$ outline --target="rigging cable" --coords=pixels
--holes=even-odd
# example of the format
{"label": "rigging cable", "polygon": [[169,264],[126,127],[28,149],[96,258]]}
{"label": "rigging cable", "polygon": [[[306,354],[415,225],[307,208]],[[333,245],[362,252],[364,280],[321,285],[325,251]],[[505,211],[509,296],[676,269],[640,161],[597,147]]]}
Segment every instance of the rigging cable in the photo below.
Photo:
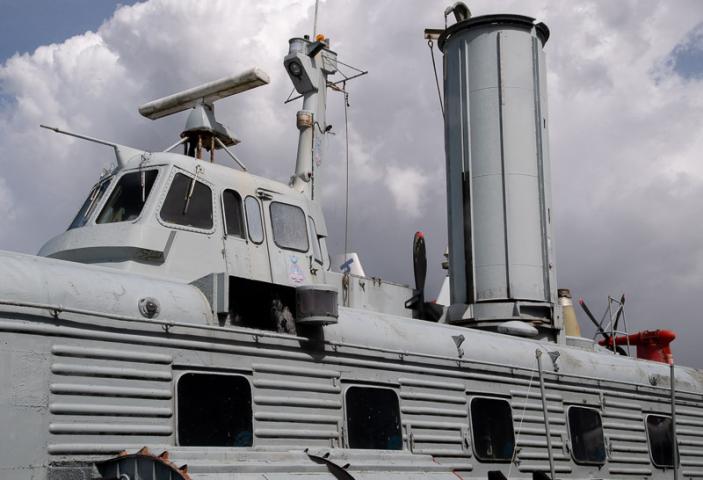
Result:
{"label": "rigging cable", "polygon": [[[345,201],[345,226],[344,249],[345,258],[349,251],[348,248],[348,225],[349,203],[349,138],[348,117],[349,95],[346,89],[346,80],[342,85],[342,89],[344,92],[344,107],[345,129],[345,152],[346,174]],[[345,262],[348,260],[346,257]]]}
{"label": "rigging cable", "polygon": [[437,92],[441,111],[443,117],[445,116],[443,103],[438,77],[434,53],[433,49],[434,43],[432,39],[428,39],[428,46],[431,54],[432,64],[434,72],[435,79]]}
{"label": "rigging cable", "polygon": [[522,415],[518,427],[515,438],[515,446],[511,460],[510,466],[508,472],[507,479],[509,480],[511,477],[512,468],[516,463],[518,451],[517,445],[519,442],[523,423],[532,386],[535,373],[533,370],[528,384],[528,388],[525,396],[525,400],[523,404]]}

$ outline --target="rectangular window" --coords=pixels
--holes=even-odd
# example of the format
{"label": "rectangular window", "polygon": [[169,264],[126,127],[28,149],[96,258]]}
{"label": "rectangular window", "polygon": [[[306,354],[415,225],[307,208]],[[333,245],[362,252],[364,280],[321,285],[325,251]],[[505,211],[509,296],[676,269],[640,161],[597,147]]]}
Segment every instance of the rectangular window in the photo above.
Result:
{"label": "rectangular window", "polygon": [[113,223],[133,220],[138,218],[147,199],[157,176],[157,170],[144,170],[125,174],[118,181],[96,221],[97,224]]}
{"label": "rectangular window", "polygon": [[105,178],[93,187],[88,197],[70,225],[68,229],[78,228],[84,226],[104,195],[110,184],[112,178]]}
{"label": "rectangular window", "polygon": [[259,201],[255,198],[251,196],[247,196],[245,200],[245,207],[248,231],[250,240],[254,243],[259,244],[263,242],[264,238],[264,234]]}
{"label": "rectangular window", "polygon": [[223,193],[223,201],[226,232],[228,236],[235,236],[244,238],[244,226],[241,196],[236,192],[232,190],[225,190]]}
{"label": "rectangular window", "polygon": [[511,462],[515,448],[515,441],[512,414],[509,402],[501,399],[479,398],[472,399],[470,408],[474,451],[478,460],[489,462]]}
{"label": "rectangular window", "polygon": [[604,465],[606,461],[606,453],[604,437],[601,417],[599,412],[596,409],[571,406],[568,411],[569,430],[572,448],[572,453],[574,460],[578,463]]}
{"label": "rectangular window", "polygon": [[361,449],[402,450],[403,444],[401,430],[399,403],[396,393],[390,389],[352,386],[346,390],[346,416],[349,447]]}
{"label": "rectangular window", "polygon": [[649,441],[650,452],[653,464],[657,467],[668,468],[673,468],[673,460],[674,456],[673,451],[673,431],[671,418],[658,415],[648,415],[646,418],[646,424]]}
{"label": "rectangular window", "polygon": [[178,172],[173,180],[160,212],[161,219],[167,222],[185,226],[203,229],[211,229],[213,225],[213,216],[212,195],[210,187],[196,180]]}
{"label": "rectangular window", "polygon": [[177,409],[178,436],[179,444],[183,446],[212,446],[247,447],[253,444],[251,387],[246,378],[240,376],[193,373],[185,373],[179,379],[177,389],[178,411]]}
{"label": "rectangular window", "polygon": [[270,205],[270,211],[274,242],[278,247],[302,252],[307,252],[309,248],[308,233],[305,214],[301,208],[288,204],[273,201]]}

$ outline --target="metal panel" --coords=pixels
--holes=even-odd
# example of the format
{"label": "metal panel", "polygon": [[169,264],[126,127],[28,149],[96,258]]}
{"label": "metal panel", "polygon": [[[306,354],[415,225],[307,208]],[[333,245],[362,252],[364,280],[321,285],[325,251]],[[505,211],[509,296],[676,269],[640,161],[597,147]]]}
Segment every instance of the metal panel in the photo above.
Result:
{"label": "metal panel", "polygon": [[439,41],[445,55],[445,95],[447,110],[445,121],[449,224],[449,254],[452,303],[483,304],[482,309],[473,309],[475,320],[499,318],[505,310],[499,303],[514,305],[512,317],[521,317],[520,307],[531,302],[544,305],[541,316],[546,322],[553,322],[555,291],[550,219],[551,197],[548,191],[548,144],[542,41],[530,18],[496,15],[490,22],[478,17],[456,24]]}

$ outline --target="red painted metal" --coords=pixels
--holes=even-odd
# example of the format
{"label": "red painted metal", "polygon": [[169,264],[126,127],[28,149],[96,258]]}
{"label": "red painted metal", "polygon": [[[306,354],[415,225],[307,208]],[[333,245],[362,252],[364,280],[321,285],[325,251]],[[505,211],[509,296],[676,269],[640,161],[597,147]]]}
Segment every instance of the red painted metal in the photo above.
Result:
{"label": "red painted metal", "polygon": [[613,344],[618,345],[632,345],[637,347],[637,358],[660,362],[670,364],[674,363],[670,344],[676,337],[674,331],[658,329],[660,330],[643,331],[626,336],[621,336],[615,337],[613,342],[612,337],[607,340],[605,339],[599,341],[599,345],[612,348]]}

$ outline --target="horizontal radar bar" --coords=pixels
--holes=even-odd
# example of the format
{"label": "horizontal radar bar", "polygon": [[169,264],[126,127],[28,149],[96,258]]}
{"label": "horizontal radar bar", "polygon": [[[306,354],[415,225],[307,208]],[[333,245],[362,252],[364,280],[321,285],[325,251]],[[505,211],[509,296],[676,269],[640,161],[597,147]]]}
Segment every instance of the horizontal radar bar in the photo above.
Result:
{"label": "horizontal radar bar", "polygon": [[139,113],[144,116],[153,120],[186,110],[202,102],[208,103],[264,85],[270,82],[269,76],[259,68],[253,68],[241,74],[224,78],[146,103],[139,107]]}

